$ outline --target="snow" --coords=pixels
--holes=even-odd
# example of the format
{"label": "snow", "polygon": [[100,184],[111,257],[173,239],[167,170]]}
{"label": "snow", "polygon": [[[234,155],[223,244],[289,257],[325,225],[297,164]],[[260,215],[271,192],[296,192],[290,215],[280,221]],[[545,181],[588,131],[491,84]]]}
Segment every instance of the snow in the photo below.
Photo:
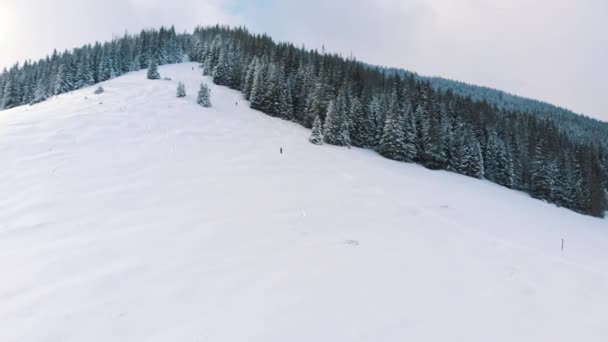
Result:
{"label": "snow", "polygon": [[[484,181],[388,160],[370,151],[309,144],[309,131],[295,124],[252,111],[238,92],[210,84],[213,108],[203,108],[194,103],[202,77],[194,62],[158,68],[165,80],[147,81],[145,69],[104,83],[104,94],[93,95],[94,87],[65,94],[38,105],[0,111],[0,341],[435,341],[605,341],[608,337],[608,221],[579,215]],[[178,100],[174,92],[179,81],[185,82],[188,97]]]}

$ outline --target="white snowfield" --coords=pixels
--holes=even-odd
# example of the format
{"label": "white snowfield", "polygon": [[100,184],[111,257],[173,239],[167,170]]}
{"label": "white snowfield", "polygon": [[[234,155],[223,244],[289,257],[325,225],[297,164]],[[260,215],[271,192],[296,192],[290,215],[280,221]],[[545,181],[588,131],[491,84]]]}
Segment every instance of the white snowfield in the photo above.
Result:
{"label": "white snowfield", "polygon": [[[59,96],[43,103],[0,112],[0,342],[237,341],[371,341],[552,341],[608,341],[608,221],[579,215],[484,181],[387,160],[368,150],[313,145],[308,142],[309,131],[297,125],[251,110],[238,92],[210,84],[213,108],[207,110],[194,103],[202,77],[196,63],[160,67],[160,74],[173,80],[149,81],[142,70],[104,83],[105,94],[93,95],[95,86]],[[188,95],[184,100],[174,97],[178,80],[186,84]]]}

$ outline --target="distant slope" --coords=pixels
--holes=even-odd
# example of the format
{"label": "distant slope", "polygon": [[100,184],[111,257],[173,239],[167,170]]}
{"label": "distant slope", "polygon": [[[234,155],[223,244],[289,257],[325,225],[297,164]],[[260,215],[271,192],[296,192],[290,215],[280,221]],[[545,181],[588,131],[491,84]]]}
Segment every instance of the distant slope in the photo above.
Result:
{"label": "distant slope", "polygon": [[[0,287],[0,342],[213,341],[332,341],[524,341],[604,342],[608,332],[604,313],[608,304],[608,221],[579,215],[485,181],[385,159],[370,150],[311,145],[307,140],[309,131],[292,122],[276,119],[251,109],[239,93],[210,83],[213,108],[204,110],[194,102],[202,78],[195,62],[160,67],[160,73],[173,81],[149,81],[142,70],[102,83],[106,93],[93,96],[93,86],[67,93],[35,105],[0,112],[0,269],[4,270]],[[184,100],[174,97],[178,80],[185,83],[188,95]]]}
{"label": "distant slope", "polygon": [[[508,93],[500,90],[439,77],[434,77],[422,76],[414,72],[395,68],[383,68],[390,73],[397,74],[404,76],[412,76],[419,80],[431,82],[430,83],[434,89],[442,91],[450,91],[458,95],[469,98],[475,101],[486,102],[497,107],[502,110],[528,112],[570,123],[559,127],[568,130],[569,133],[574,135],[583,133],[592,135],[601,141],[604,145],[608,146],[608,122],[603,121],[545,102],[524,97]],[[576,128],[583,128],[579,130]]]}

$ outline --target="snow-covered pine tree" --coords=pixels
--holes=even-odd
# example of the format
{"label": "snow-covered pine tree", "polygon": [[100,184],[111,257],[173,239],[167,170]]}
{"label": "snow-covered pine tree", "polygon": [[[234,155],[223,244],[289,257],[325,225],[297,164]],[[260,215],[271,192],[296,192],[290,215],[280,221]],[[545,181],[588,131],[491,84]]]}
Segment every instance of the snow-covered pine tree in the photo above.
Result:
{"label": "snow-covered pine tree", "polygon": [[574,176],[573,169],[571,165],[572,161],[571,157],[563,156],[558,162],[557,166],[559,171],[556,176],[553,188],[552,198],[555,204],[561,207],[565,207],[569,208],[573,207],[575,203],[574,199],[575,195],[575,190],[574,186],[581,186],[577,185],[577,181]]}
{"label": "snow-covered pine tree", "polygon": [[258,58],[259,57],[255,56],[248,65],[245,78],[244,81],[243,93],[245,97],[245,99],[250,100],[253,85],[255,72],[258,67]]}
{"label": "snow-covered pine tree", "polygon": [[213,82],[218,85],[229,86],[230,84],[230,80],[229,57],[229,52],[227,48],[222,48],[219,57],[217,64],[214,68],[212,75],[213,75]]}
{"label": "snow-covered pine tree", "polygon": [[432,105],[429,119],[428,134],[428,139],[424,150],[424,154],[422,158],[423,165],[430,169],[436,170],[441,169],[445,169],[447,165],[447,161],[445,141],[447,137],[447,122],[446,111],[439,101],[435,101]]}
{"label": "snow-covered pine tree", "polygon": [[271,63],[268,67],[268,73],[265,82],[264,86],[265,92],[262,103],[259,109],[260,110],[272,116],[279,116],[280,110],[281,110],[280,105],[281,100],[280,97],[280,88],[282,85],[282,81],[280,69],[282,66]]}
{"label": "snow-covered pine tree", "polygon": [[365,113],[364,108],[358,97],[354,97],[351,102],[350,113],[353,123],[352,131],[351,133],[352,145],[359,147],[368,147],[368,139],[369,133],[368,120]]}
{"label": "snow-covered pine tree", "polygon": [[497,131],[491,128],[488,132],[487,142],[485,151],[486,155],[484,159],[485,161],[485,177],[489,180],[501,185],[508,187],[513,187],[514,176],[513,165],[510,154],[503,140],[499,137]]}
{"label": "snow-covered pine tree", "polygon": [[536,198],[548,201],[552,200],[553,187],[555,183],[556,171],[554,166],[554,162],[547,157],[545,152],[544,141],[541,140],[536,144],[532,161],[531,180],[531,195]]}
{"label": "snow-covered pine tree", "polygon": [[416,120],[413,112],[411,103],[406,102],[401,108],[404,124],[405,140],[403,155],[404,161],[408,161],[408,162],[416,160],[417,156],[416,139]]}
{"label": "snow-covered pine tree", "polygon": [[203,82],[200,87],[197,98],[197,103],[203,107],[208,108],[212,106],[210,96],[210,90],[208,86]]}
{"label": "snow-covered pine tree", "polygon": [[[329,102],[333,100],[335,93],[330,84],[325,80],[323,76],[318,76],[315,82],[314,89],[310,92],[306,101],[306,109],[303,122],[301,123],[306,127],[312,127],[313,121],[317,114],[322,116],[326,114],[328,111]],[[325,125],[327,125],[327,118],[325,121]]]}
{"label": "snow-covered pine tree", "polygon": [[479,141],[471,129],[466,129],[463,131],[464,135],[464,142],[462,158],[460,163],[461,167],[461,173],[475,178],[482,178],[484,175],[484,166],[481,148]]}
{"label": "snow-covered pine tree", "polygon": [[180,82],[179,81],[176,92],[176,97],[181,98],[186,97],[186,91],[184,83]]}
{"label": "snow-covered pine tree", "polygon": [[55,83],[54,81],[53,91],[54,95],[58,95],[67,92],[71,90],[71,85],[69,79],[69,77],[66,71],[65,66],[64,64],[61,64],[55,77]]}
{"label": "snow-covered pine tree", "polygon": [[369,104],[368,119],[366,123],[368,128],[368,135],[367,140],[369,147],[377,150],[379,146],[381,138],[378,134],[379,131],[384,128],[381,116],[381,108],[380,101],[377,95],[373,97]]}
{"label": "snow-covered pine tree", "polygon": [[323,126],[320,118],[318,114],[315,118],[309,140],[312,143],[317,145],[321,145],[323,142]]}
{"label": "snow-covered pine tree", "polygon": [[37,82],[35,88],[33,96],[29,104],[32,105],[43,101],[47,99],[48,95],[46,83],[46,79],[45,77],[41,77]]}
{"label": "snow-covered pine tree", "polygon": [[153,59],[150,63],[147,72],[147,78],[151,80],[157,80],[161,78],[160,74],[159,74],[156,60]]}
{"label": "snow-covered pine tree", "polygon": [[427,108],[425,108],[425,105],[419,104],[416,109],[414,113],[415,120],[417,129],[417,140],[416,144],[417,148],[417,154],[420,158],[419,162],[424,162],[427,151],[430,149],[430,127],[429,114]]}
{"label": "snow-covered pine tree", "polygon": [[350,125],[345,114],[346,106],[345,92],[341,91],[335,101],[330,101],[328,107],[324,125],[323,136],[324,142],[330,144],[340,146],[346,146],[350,145],[350,137],[348,129]]}
{"label": "snow-covered pine tree", "polygon": [[98,81],[102,82],[111,79],[113,75],[113,73],[110,56],[109,57],[109,52],[106,52],[107,49],[103,49],[102,55],[101,55],[97,73],[98,77]]}
{"label": "snow-covered pine tree", "polygon": [[406,154],[408,148],[406,145],[405,119],[402,111],[398,103],[397,94],[394,92],[391,97],[390,103],[386,117],[383,133],[378,150],[380,154],[387,158],[400,161],[411,161]]}
{"label": "snow-covered pine tree", "polygon": [[0,109],[9,109],[14,107],[18,105],[17,98],[17,92],[12,78],[9,76],[4,86],[3,95],[0,99]]}
{"label": "snow-covered pine tree", "polygon": [[290,82],[284,78],[284,74],[281,73],[280,77],[282,84],[279,89],[279,116],[286,120],[293,120],[294,116],[293,105],[293,98],[291,90],[292,89],[291,82]]}
{"label": "snow-covered pine tree", "polygon": [[297,71],[295,76],[294,87],[292,94],[293,95],[293,99],[294,121],[299,122],[304,122],[306,117],[306,109],[307,101],[310,90],[312,86],[312,70],[311,66],[308,65],[304,66],[300,66]]}
{"label": "snow-covered pine tree", "polygon": [[267,91],[266,86],[267,82],[266,81],[266,66],[264,62],[261,62],[256,65],[256,69],[254,73],[252,87],[250,97],[251,108],[258,110],[262,110],[266,101],[266,97]]}

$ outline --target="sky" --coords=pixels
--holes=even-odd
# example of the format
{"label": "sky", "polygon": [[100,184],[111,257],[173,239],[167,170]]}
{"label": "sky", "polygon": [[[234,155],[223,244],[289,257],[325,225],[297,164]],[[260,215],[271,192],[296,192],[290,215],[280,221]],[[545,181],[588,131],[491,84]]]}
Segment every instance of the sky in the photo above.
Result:
{"label": "sky", "polygon": [[18,61],[43,57],[54,49],[62,50],[93,42],[108,40],[114,36],[147,28],[174,24],[178,31],[191,30],[197,25],[213,25],[217,23],[246,26],[255,33],[268,33],[277,40],[288,41],[311,48],[322,48],[370,63],[407,69],[423,75],[438,76],[500,89],[512,93],[549,102],[608,122],[608,99],[605,79],[608,75],[608,0],[310,0],[304,1],[282,0],[94,0],[0,0],[0,67],[9,66]]}

